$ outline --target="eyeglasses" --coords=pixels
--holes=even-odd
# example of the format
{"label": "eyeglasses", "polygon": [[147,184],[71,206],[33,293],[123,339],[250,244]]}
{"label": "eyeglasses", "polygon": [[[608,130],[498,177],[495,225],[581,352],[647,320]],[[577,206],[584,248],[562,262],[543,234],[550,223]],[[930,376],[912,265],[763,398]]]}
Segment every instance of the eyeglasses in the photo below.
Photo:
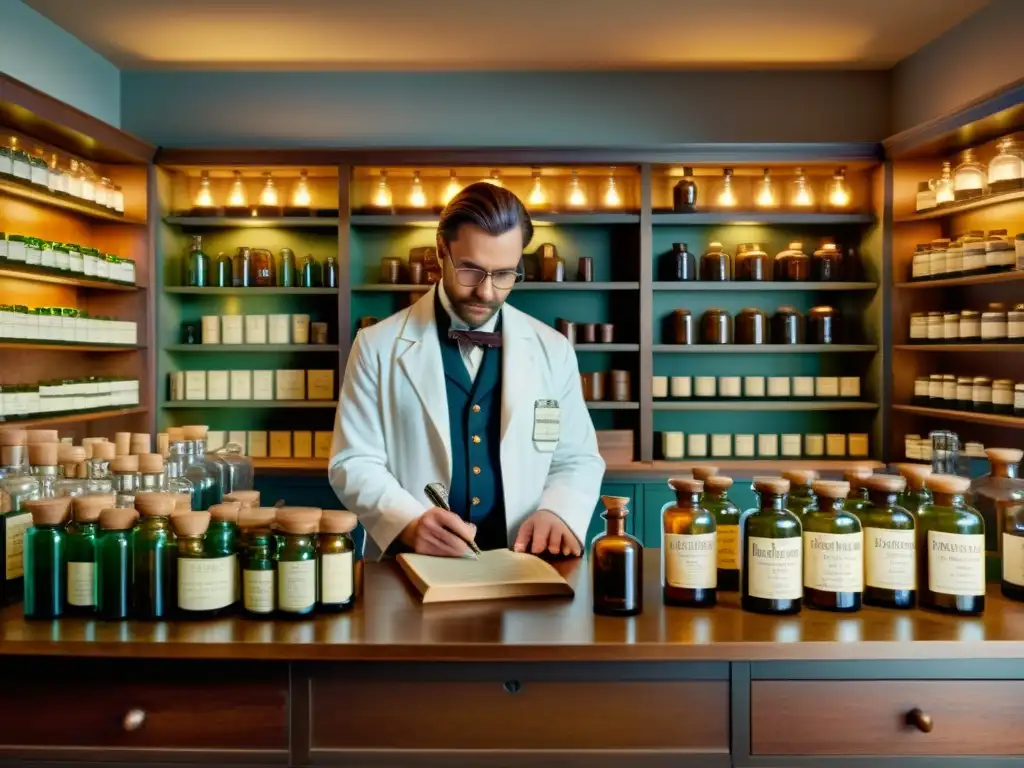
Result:
{"label": "eyeglasses", "polygon": [[489,277],[494,288],[500,290],[507,290],[512,288],[515,283],[520,282],[523,278],[522,272],[518,269],[491,271],[484,270],[476,267],[460,267],[456,265],[451,254],[446,253],[454,268],[457,281],[464,287],[474,288],[479,286]]}

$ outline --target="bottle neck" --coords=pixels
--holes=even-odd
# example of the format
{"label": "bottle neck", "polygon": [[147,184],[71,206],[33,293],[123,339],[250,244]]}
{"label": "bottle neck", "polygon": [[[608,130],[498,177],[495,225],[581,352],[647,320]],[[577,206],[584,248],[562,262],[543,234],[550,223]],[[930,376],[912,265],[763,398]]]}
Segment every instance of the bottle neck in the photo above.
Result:
{"label": "bottle neck", "polygon": [[766,492],[760,492],[760,510],[778,513],[784,511],[787,498],[787,494],[781,494]]}
{"label": "bottle neck", "polygon": [[935,505],[945,507],[960,507],[965,506],[964,494],[954,494],[935,492],[933,494]]}
{"label": "bottle neck", "polygon": [[878,507],[891,507],[896,505],[898,494],[894,492],[882,491],[872,491],[868,493],[871,504]]}

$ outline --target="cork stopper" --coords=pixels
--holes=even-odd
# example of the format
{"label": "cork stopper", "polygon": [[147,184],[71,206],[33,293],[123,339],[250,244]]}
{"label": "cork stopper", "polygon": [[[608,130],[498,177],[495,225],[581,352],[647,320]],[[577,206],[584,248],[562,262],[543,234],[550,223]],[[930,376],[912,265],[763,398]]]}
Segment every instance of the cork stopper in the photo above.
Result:
{"label": "cork stopper", "polygon": [[720,475],[715,475],[704,480],[704,487],[706,492],[719,493],[727,490],[735,483],[731,477]]}
{"label": "cork stopper", "polygon": [[932,469],[930,465],[907,463],[901,463],[895,465],[900,474],[906,479],[909,487],[914,490],[920,490],[924,488],[927,479],[932,473]]}
{"label": "cork stopper", "polygon": [[710,477],[717,475],[719,472],[719,468],[712,466],[694,466],[691,471],[694,479],[705,481]]}
{"label": "cork stopper", "polygon": [[226,502],[224,503],[212,505],[209,509],[209,513],[213,521],[222,522],[230,522],[237,523],[238,518],[241,506],[238,502]]}
{"label": "cork stopper", "polygon": [[201,512],[197,511],[172,515],[170,519],[172,527],[178,536],[196,536],[205,534],[208,529],[211,520],[211,516],[209,512]]}
{"label": "cork stopper", "polygon": [[669,478],[668,483],[669,487],[673,489],[676,493],[691,494],[703,492],[705,485],[704,480],[693,478]]}
{"label": "cork stopper", "polygon": [[25,501],[25,507],[32,515],[33,524],[39,526],[55,526],[64,524],[68,519],[72,501],[71,497],[62,497],[58,498],[50,498]]}
{"label": "cork stopper", "polygon": [[131,441],[131,432],[116,432],[114,438],[115,451],[117,456],[128,455],[130,454]]}
{"label": "cork stopper", "polygon": [[49,467],[58,465],[58,455],[59,443],[29,443],[28,450],[29,463],[34,466],[44,466]]}
{"label": "cork stopper", "polygon": [[906,489],[907,482],[905,477],[898,475],[874,474],[863,481],[863,485],[870,491],[875,491],[887,493],[901,493]]}
{"label": "cork stopper", "polygon": [[792,485],[810,485],[820,477],[817,471],[808,469],[789,469],[782,472],[782,477],[789,480]]}
{"label": "cork stopper", "polygon": [[115,502],[115,496],[111,494],[101,494],[97,493],[75,497],[72,501],[74,520],[81,523],[94,522],[98,520],[103,509],[111,508]]}
{"label": "cork stopper", "polygon": [[844,477],[854,488],[858,488],[863,485],[862,481],[874,474],[872,469],[863,467],[856,467],[844,471]]}
{"label": "cork stopper", "polygon": [[27,442],[27,434],[26,430],[8,428],[0,429],[0,446],[24,446]]}
{"label": "cork stopper", "polygon": [[818,480],[813,482],[812,488],[814,492],[820,499],[827,500],[846,499],[850,491],[850,483],[845,481]]}
{"label": "cork stopper", "polygon": [[135,454],[145,454],[151,452],[151,435],[147,433],[132,433],[130,439],[130,453]]}
{"label": "cork stopper", "polygon": [[937,474],[933,474],[928,476],[925,482],[926,488],[934,493],[943,494],[956,495],[965,493],[970,488],[970,479],[953,475]]}
{"label": "cork stopper", "polygon": [[137,473],[139,470],[139,461],[138,456],[124,455],[118,455],[111,461],[110,466],[111,471],[117,473],[126,474]]}
{"label": "cork stopper", "polygon": [[990,448],[985,451],[986,455],[992,463],[1015,465],[1019,464],[1024,456],[1024,451],[1019,449],[1005,448]]}
{"label": "cork stopper", "polygon": [[176,500],[175,494],[163,492],[144,492],[136,494],[135,501],[135,508],[144,517],[168,517],[174,512]]}
{"label": "cork stopper", "polygon": [[100,527],[105,530],[124,530],[132,528],[135,524],[138,516],[135,509],[131,508],[107,508],[102,510],[99,517]]}
{"label": "cork stopper", "polygon": [[226,502],[238,502],[243,508],[258,508],[260,505],[260,492],[253,490],[238,490],[224,495],[223,500]]}
{"label": "cork stopper", "polygon": [[181,427],[169,427],[166,433],[170,443],[185,441],[184,431]]}
{"label": "cork stopper", "polygon": [[790,489],[790,481],[781,477],[754,477],[752,483],[754,490],[766,493],[779,495],[788,493]]}
{"label": "cork stopper", "polygon": [[175,497],[175,513],[191,512],[191,494],[182,492],[180,493],[171,494]]}
{"label": "cork stopper", "polygon": [[322,513],[320,509],[314,508],[290,507],[280,507],[277,512],[276,524],[278,529],[286,533],[299,535],[316,533]]}
{"label": "cork stopper", "polygon": [[169,457],[169,446],[170,442],[168,433],[159,433],[157,436],[157,445],[156,452],[165,458]]}
{"label": "cork stopper", "polygon": [[267,507],[247,508],[243,507],[239,512],[238,519],[238,525],[242,530],[261,529],[268,529],[275,523],[277,515],[277,509],[272,507]]}
{"label": "cork stopper", "polygon": [[28,444],[39,443],[59,443],[60,439],[58,430],[27,430],[26,437]]}
{"label": "cork stopper", "polygon": [[148,453],[142,453],[137,455],[139,471],[146,474],[160,474],[164,472],[164,463],[163,458],[160,454]]}
{"label": "cork stopper", "polygon": [[335,534],[344,534],[349,533],[354,530],[358,522],[357,516],[353,512],[337,510],[324,510],[320,522],[319,529],[320,533]]}
{"label": "cork stopper", "polygon": [[184,439],[190,441],[201,440],[205,440],[207,436],[208,427],[204,425],[192,425],[188,426],[184,426],[183,428]]}
{"label": "cork stopper", "polygon": [[107,461],[112,461],[115,457],[116,453],[115,444],[106,441],[101,442],[92,443],[92,458]]}

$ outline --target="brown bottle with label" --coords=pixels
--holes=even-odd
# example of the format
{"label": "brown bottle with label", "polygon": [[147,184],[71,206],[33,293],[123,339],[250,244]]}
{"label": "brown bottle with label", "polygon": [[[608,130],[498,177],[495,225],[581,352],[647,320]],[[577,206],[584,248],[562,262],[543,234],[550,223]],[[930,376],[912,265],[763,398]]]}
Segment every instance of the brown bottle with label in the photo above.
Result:
{"label": "brown bottle with label", "polygon": [[594,538],[591,547],[593,610],[595,614],[626,617],[640,615],[643,605],[643,548],[640,542],[626,532],[625,528],[629,499],[624,497],[603,496],[602,501],[606,510],[602,515],[606,522],[606,531]]}
{"label": "brown bottle with label", "polygon": [[717,603],[717,562],[716,525],[714,516],[701,505],[700,498],[704,488],[704,481],[687,478],[674,478],[667,481],[676,495],[676,501],[666,504],[662,510],[663,534],[663,596],[665,604],[690,607],[710,607]]}

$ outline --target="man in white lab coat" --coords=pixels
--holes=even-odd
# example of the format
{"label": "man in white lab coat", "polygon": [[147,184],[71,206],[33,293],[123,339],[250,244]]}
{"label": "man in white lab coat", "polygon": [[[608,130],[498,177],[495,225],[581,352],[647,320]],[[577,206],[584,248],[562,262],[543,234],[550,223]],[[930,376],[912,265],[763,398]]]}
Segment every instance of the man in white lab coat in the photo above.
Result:
{"label": "man in white lab coat", "polygon": [[[517,551],[578,556],[599,495],[605,467],[582,393],[575,353],[566,337],[504,302],[522,275],[522,251],[532,238],[533,226],[520,199],[504,188],[481,182],[467,186],[443,211],[436,236],[443,280],[412,306],[358,333],[349,357],[339,401],[329,473],[331,484],[345,507],[355,512],[367,532],[366,557],[374,558],[404,550],[457,557],[466,551],[468,539],[485,549],[512,547]],[[451,512],[431,505],[424,492],[425,485],[436,482],[449,486]]]}

